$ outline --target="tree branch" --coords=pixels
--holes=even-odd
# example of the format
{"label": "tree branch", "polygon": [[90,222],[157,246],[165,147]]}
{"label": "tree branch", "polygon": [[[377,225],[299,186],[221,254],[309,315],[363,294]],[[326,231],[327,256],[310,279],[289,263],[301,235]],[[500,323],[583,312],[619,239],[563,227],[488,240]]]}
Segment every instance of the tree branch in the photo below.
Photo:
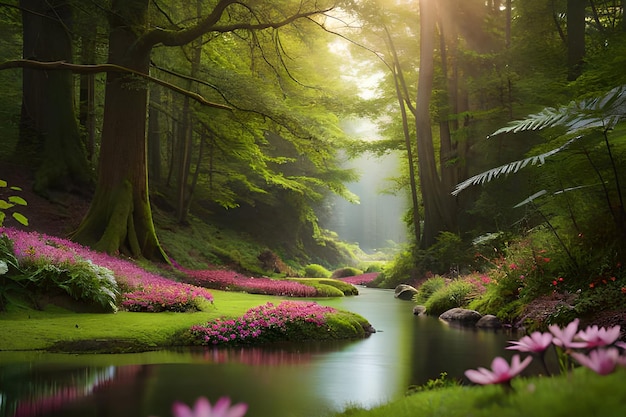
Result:
{"label": "tree branch", "polygon": [[188,97],[203,105],[215,108],[227,110],[232,110],[232,108],[222,104],[210,102],[200,95],[177,86],[144,73],[121,66],[112,64],[102,64],[84,65],[68,63],[64,61],[59,61],[45,62],[23,59],[4,62],[0,64],[0,70],[16,68],[27,68],[45,70],[68,70],[77,73],[86,74],[108,72],[128,73],[143,78],[150,82],[157,84]]}

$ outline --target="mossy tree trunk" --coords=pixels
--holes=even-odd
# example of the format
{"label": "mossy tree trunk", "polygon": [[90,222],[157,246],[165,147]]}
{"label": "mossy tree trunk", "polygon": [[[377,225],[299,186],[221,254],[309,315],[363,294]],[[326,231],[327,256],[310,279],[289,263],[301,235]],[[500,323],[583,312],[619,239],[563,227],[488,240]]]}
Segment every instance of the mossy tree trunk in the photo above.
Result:
{"label": "mossy tree trunk", "polygon": [[[71,71],[60,70],[48,71],[24,68],[23,73],[23,84],[22,107],[20,125],[20,139],[16,157],[35,161],[35,177],[34,190],[45,196],[52,188],[69,189],[84,188],[92,182],[92,174],[81,140],[74,110],[73,77]],[[72,42],[71,35],[72,11],[67,2],[56,0],[21,0],[23,27],[23,57],[39,61],[61,61],[72,62]]]}
{"label": "mossy tree trunk", "polygon": [[[157,261],[166,261],[167,258],[158,241],[153,223],[148,193],[146,138],[147,86],[145,82],[129,75],[111,72],[107,74],[104,117],[96,191],[89,210],[73,237],[77,241],[99,250],[111,253],[122,253],[134,257],[142,257]],[[136,48],[138,35],[133,29],[144,25],[148,0],[132,1],[121,0],[113,2],[109,43],[109,62],[148,74],[151,48]]]}
{"label": "mossy tree trunk", "polygon": [[[110,253],[123,253],[133,257],[142,257],[157,261],[167,261],[167,257],[159,244],[154,227],[148,195],[146,124],[148,91],[143,79],[116,72],[108,72],[105,94],[105,105],[96,191],[89,210],[73,237],[76,241]],[[142,74],[148,74],[152,48],[159,43],[167,47],[186,45],[208,32],[223,33],[239,30],[255,30],[274,29],[290,24],[296,20],[310,17],[330,10],[332,6],[324,8],[314,3],[311,10],[296,8],[294,12],[276,22],[257,22],[259,14],[249,9],[250,14],[240,23],[217,24],[229,6],[241,4],[236,0],[220,0],[216,2],[210,12],[195,24],[184,29],[165,30],[157,26],[149,30],[148,13],[149,0],[112,0],[109,16],[109,63],[128,68]],[[272,6],[261,2],[259,8]],[[212,104],[220,109],[228,107]]]}

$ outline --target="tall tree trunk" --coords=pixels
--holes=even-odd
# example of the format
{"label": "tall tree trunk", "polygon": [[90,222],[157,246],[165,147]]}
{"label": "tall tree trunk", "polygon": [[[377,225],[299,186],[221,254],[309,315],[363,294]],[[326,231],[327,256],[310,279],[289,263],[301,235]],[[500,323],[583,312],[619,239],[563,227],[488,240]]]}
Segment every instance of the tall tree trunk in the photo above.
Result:
{"label": "tall tree trunk", "polygon": [[441,231],[452,230],[452,226],[449,222],[451,207],[446,205],[442,197],[441,182],[437,170],[429,110],[433,87],[434,74],[435,26],[436,20],[435,3],[429,0],[419,0],[420,16],[420,65],[416,103],[416,119],[418,166],[424,209],[424,227],[420,247],[427,248],[434,244],[438,235]]}
{"label": "tall tree trunk", "polygon": [[[181,119],[184,125],[183,131],[184,135],[181,139],[182,146],[181,151],[181,163],[179,169],[179,176],[178,191],[179,195],[178,202],[177,215],[179,223],[186,223],[189,208],[191,203],[193,188],[189,186],[189,181],[193,144],[194,120],[192,116],[189,99],[185,97]],[[200,69],[201,59],[202,35],[192,43],[191,54],[191,68],[190,79],[188,83],[188,89],[191,90],[192,86],[192,79],[197,77]],[[199,0],[196,5],[196,11],[199,16],[202,12],[202,5]],[[199,165],[196,171],[199,172]]]}
{"label": "tall tree trunk", "polygon": [[585,54],[585,10],[588,0],[567,0],[567,38],[568,60],[568,81],[572,81],[578,78],[582,72],[583,61]]}
{"label": "tall tree trunk", "polygon": [[421,222],[419,208],[419,199],[417,185],[417,175],[415,172],[415,159],[413,155],[413,146],[410,133],[406,107],[411,105],[411,100],[409,96],[407,87],[393,39],[386,25],[385,30],[388,46],[392,54],[394,64],[392,68],[393,76],[399,107],[401,112],[403,131],[407,156],[407,161],[409,173],[409,182],[411,194],[411,204],[413,233],[415,241],[415,245],[418,246],[421,239]]}
{"label": "tall tree trunk", "polygon": [[[133,257],[143,257],[151,260],[166,261],[167,257],[159,244],[153,223],[148,193],[146,137],[147,86],[135,78],[117,73],[108,73],[105,95],[105,107],[96,192],[88,212],[75,234],[74,240],[111,254],[120,252]],[[146,13],[149,0],[114,0],[112,4],[109,43],[109,61],[148,74],[151,47],[136,47],[138,38],[136,28],[145,26]]]}
{"label": "tall tree trunk", "polygon": [[[95,74],[83,74],[80,76],[79,109],[79,122],[86,133],[86,137],[84,141],[88,160],[92,160],[94,156],[96,146],[95,107]],[[81,39],[81,64],[92,64],[96,62],[95,51],[96,45],[97,27],[89,24],[88,31]]]}
{"label": "tall tree trunk", "polygon": [[[91,173],[81,141],[74,109],[74,97],[73,76],[70,71],[61,70],[47,71],[24,68],[23,73],[23,96],[21,114],[19,152],[35,160],[35,191],[44,195],[52,188],[68,189],[87,187],[91,182]],[[72,40],[69,31],[72,25],[72,8],[63,0],[21,0],[23,23],[23,57],[40,61],[53,61],[62,60],[72,63]]]}
{"label": "tall tree trunk", "polygon": [[150,102],[148,120],[148,140],[149,178],[153,185],[160,183],[162,179],[161,136],[160,116],[161,108],[161,88],[155,85],[150,91]]}

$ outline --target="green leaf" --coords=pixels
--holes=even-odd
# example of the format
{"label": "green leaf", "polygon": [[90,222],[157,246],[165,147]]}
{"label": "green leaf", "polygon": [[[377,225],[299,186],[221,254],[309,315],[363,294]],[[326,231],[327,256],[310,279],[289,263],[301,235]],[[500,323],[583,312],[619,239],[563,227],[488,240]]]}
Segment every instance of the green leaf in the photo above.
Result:
{"label": "green leaf", "polygon": [[19,213],[14,213],[13,212],[12,217],[16,220],[21,224],[25,226],[28,226],[29,223],[27,218],[23,215]]}
{"label": "green leaf", "polygon": [[19,205],[26,206],[27,204],[27,202],[22,198],[18,196],[10,196],[9,199],[10,202]]}
{"label": "green leaf", "polygon": [[0,187],[7,187],[8,183],[5,181],[1,179],[0,180]]}
{"label": "green leaf", "polygon": [[10,208],[14,206],[14,204],[11,204],[4,200],[0,200],[0,210],[5,210]]}
{"label": "green leaf", "polygon": [[487,183],[503,174],[507,175],[512,173],[516,173],[521,169],[529,165],[541,165],[545,163],[545,159],[554,155],[568,148],[573,143],[583,137],[582,136],[578,136],[571,139],[562,145],[545,153],[509,163],[489,170],[474,176],[456,185],[451,194],[456,196],[462,191],[472,185],[475,185]]}
{"label": "green leaf", "polygon": [[0,211],[0,226],[2,226],[5,218],[6,216],[4,212],[2,211]]}
{"label": "green leaf", "polygon": [[22,188],[20,187],[15,186],[11,186],[10,189],[14,191],[22,191]]}

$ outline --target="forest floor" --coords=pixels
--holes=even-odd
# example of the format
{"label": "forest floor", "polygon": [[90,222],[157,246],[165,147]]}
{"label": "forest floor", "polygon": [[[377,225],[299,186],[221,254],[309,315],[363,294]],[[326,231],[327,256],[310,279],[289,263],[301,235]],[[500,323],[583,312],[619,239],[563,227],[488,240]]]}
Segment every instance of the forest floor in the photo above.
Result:
{"label": "forest floor", "polygon": [[[2,161],[0,165],[0,180],[7,181],[9,187],[16,186],[23,190],[15,193],[27,201],[28,205],[17,210],[28,218],[29,222],[28,230],[33,230],[55,236],[66,238],[76,229],[89,208],[89,201],[86,196],[73,193],[56,193],[49,198],[45,198],[35,193],[32,189],[33,178],[27,168]],[[541,322],[554,311],[562,301],[558,297],[550,296],[546,296],[538,298],[526,306],[523,313],[523,319],[537,322]],[[581,324],[586,325],[595,324],[599,326],[611,326],[620,325],[626,330],[626,311],[602,311],[591,317],[584,318]],[[8,215],[3,225],[21,228],[23,227]],[[0,199],[6,199],[6,190],[0,189]]]}

